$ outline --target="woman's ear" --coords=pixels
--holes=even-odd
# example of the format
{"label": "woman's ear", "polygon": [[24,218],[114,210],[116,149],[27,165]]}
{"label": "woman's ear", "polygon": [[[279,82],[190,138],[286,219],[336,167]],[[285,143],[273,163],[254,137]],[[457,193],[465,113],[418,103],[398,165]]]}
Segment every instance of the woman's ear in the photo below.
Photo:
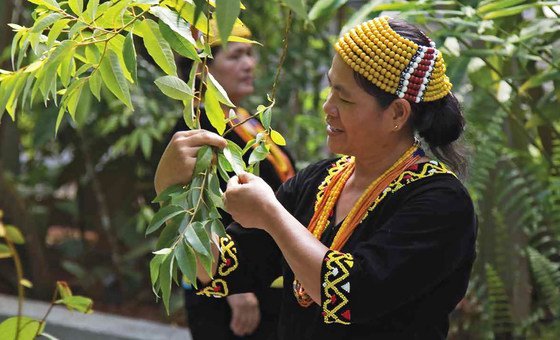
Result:
{"label": "woman's ear", "polygon": [[406,100],[401,98],[396,99],[390,104],[389,108],[392,122],[391,122],[394,130],[397,131],[404,127],[408,121],[410,117],[412,110],[410,103]]}

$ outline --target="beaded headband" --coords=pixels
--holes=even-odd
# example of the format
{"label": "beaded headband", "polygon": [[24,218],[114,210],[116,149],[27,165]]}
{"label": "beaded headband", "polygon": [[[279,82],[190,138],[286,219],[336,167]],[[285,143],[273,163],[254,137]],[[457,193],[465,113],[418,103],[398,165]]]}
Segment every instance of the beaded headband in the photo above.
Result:
{"label": "beaded headband", "polygon": [[441,52],[435,48],[435,43],[430,40],[430,46],[420,46],[414,42],[400,35],[391,28],[387,17],[379,17],[361,24],[355,27],[341,37],[334,47],[346,64],[382,90],[416,103],[434,101],[446,96],[451,90],[452,85],[445,74],[446,68]]}

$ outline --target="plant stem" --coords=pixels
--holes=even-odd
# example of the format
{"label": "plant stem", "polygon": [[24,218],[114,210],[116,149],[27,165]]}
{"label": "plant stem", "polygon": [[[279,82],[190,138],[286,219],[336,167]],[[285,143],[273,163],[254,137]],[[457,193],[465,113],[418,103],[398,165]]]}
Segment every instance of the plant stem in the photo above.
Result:
{"label": "plant stem", "polygon": [[39,334],[39,330],[40,330],[42,325],[45,323],[47,318],[55,304],[56,299],[58,294],[58,291],[56,287],[55,288],[51,301],[51,303],[47,311],[41,320],[38,327],[37,332],[35,335],[36,338]]}

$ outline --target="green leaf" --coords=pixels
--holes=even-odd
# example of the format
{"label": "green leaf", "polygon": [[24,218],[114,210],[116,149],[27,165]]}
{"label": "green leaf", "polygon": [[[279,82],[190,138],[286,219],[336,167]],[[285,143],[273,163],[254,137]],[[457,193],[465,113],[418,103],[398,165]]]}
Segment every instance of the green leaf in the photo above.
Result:
{"label": "green leaf", "polygon": [[286,144],[286,142],[283,136],[278,132],[274,130],[271,130],[270,136],[273,142],[278,145],[285,146]]}
{"label": "green leaf", "polygon": [[212,75],[213,74],[207,73],[209,82],[207,83],[207,87],[211,89],[216,94],[218,101],[230,107],[235,107],[235,106],[231,101],[228,96],[226,91]]}
{"label": "green leaf", "polygon": [[257,163],[267,158],[269,152],[264,143],[260,143],[252,152],[249,158],[249,165],[252,165]]}
{"label": "green leaf", "polygon": [[88,314],[92,313],[93,301],[89,298],[81,296],[74,295],[72,296],[68,296],[62,299],[55,302],[57,304],[61,304],[66,306],[70,310],[75,310],[82,313]]}
{"label": "green leaf", "polygon": [[272,116],[271,107],[267,107],[260,115],[260,119],[262,124],[265,129],[270,129],[271,119]]}
{"label": "green leaf", "polygon": [[51,28],[48,35],[47,43],[47,47],[51,48],[53,44],[59,36],[61,32],[65,29],[70,21],[69,19],[61,19],[56,22]]}
{"label": "green leaf", "polygon": [[9,239],[12,242],[16,244],[24,244],[25,240],[23,235],[20,230],[16,227],[11,225],[4,225],[6,233],[5,238]]}
{"label": "green leaf", "polygon": [[143,132],[140,136],[140,146],[143,154],[146,159],[150,157],[152,150],[152,140],[149,134]]}
{"label": "green leaf", "polygon": [[242,157],[242,149],[238,145],[233,142],[228,140],[228,144],[226,148],[223,149],[223,153],[228,162],[231,164],[233,170],[237,175],[244,171],[246,167]]}
{"label": "green leaf", "polygon": [[341,34],[346,32],[357,25],[367,20],[369,17],[377,15],[379,11],[373,10],[380,4],[385,0],[370,0],[352,15],[348,20],[341,30]]}
{"label": "green leaf", "polygon": [[137,26],[141,31],[146,49],[150,55],[162,70],[167,74],[176,76],[177,74],[173,53],[169,44],[161,34],[157,23],[150,19],[146,19]]}
{"label": "green leaf", "polygon": [[120,100],[128,107],[133,110],[129,89],[128,85],[119,61],[117,54],[113,50],[109,49],[106,52],[106,56],[102,59],[99,70],[103,80],[108,89]]}
{"label": "green leaf", "polygon": [[[199,128],[200,124],[196,119],[194,109],[194,96],[188,100],[183,101],[184,106],[183,113],[183,118],[187,126],[191,129]],[[196,72],[199,64],[197,62],[193,62],[189,76],[189,79],[187,85],[191,90],[191,92],[195,85]]]}
{"label": "green leaf", "polygon": [[183,37],[173,30],[167,25],[163,21],[159,21],[160,32],[167,42],[169,43],[173,50],[182,56],[200,62],[201,60],[196,50],[195,45]]}
{"label": "green leaf", "polygon": [[100,94],[102,82],[101,74],[100,71],[94,71],[90,76],[88,82],[91,93],[100,101],[101,99]]}
{"label": "green leaf", "polygon": [[58,4],[56,0],[27,0],[30,2],[38,5],[43,6],[51,10],[56,11],[61,9],[59,4]]}
{"label": "green leaf", "polygon": [[9,247],[8,246],[4,244],[0,244],[0,259],[2,259],[12,257],[12,253]]}
{"label": "green leaf", "polygon": [[213,219],[211,223],[211,229],[212,233],[217,235],[220,237],[227,237],[225,229],[221,221],[217,219]]}
{"label": "green leaf", "polygon": [[91,23],[96,16],[97,15],[97,11],[99,4],[99,0],[88,0],[86,9],[83,13],[82,16],[85,20],[87,23]]}
{"label": "green leaf", "polygon": [[184,220],[186,223],[189,219],[189,214],[185,214],[176,216],[170,220],[165,226],[160,234],[156,245],[156,249],[168,248],[172,246],[178,235],[178,231],[180,226]]}
{"label": "green leaf", "polygon": [[35,339],[35,334],[41,334],[45,324],[42,324],[38,321],[25,316],[19,317],[19,332],[18,332],[17,328],[18,320],[18,316],[5,319],[0,325],[0,334],[2,335],[2,339],[16,339],[16,333],[19,333],[18,335],[19,339],[23,340],[26,339]]}
{"label": "green leaf", "polygon": [[[5,110],[7,104],[13,91],[15,84],[16,86],[17,78],[15,73],[11,75],[4,78],[0,83],[0,118],[1,118]],[[14,120],[13,116],[11,120]]]}
{"label": "green leaf", "polygon": [[190,100],[194,95],[191,89],[184,81],[179,78],[175,76],[165,76],[158,78],[154,81],[157,87],[167,96],[174,99],[181,100]]}
{"label": "green leaf", "polygon": [[136,83],[138,82],[137,77],[137,63],[136,52],[133,39],[133,35],[132,31],[127,34],[124,42],[123,49],[123,57],[125,65],[127,69],[130,73],[132,78]]}
{"label": "green leaf", "polygon": [[150,268],[150,274],[151,282],[152,286],[154,286],[159,276],[159,272],[161,263],[162,263],[166,256],[164,255],[155,255],[150,262],[149,266]]}
{"label": "green leaf", "polygon": [[200,59],[196,50],[196,42],[192,36],[188,23],[175,12],[167,8],[158,6],[155,6],[150,9],[150,12],[160,19],[159,27],[161,32],[164,37],[170,44],[174,50],[183,56],[200,62]]}
{"label": "green leaf", "polygon": [[60,64],[58,68],[58,73],[63,86],[67,88],[71,78],[75,72],[74,53],[75,49],[71,49],[68,54],[63,57]]}
{"label": "green leaf", "polygon": [[525,92],[529,89],[539,86],[546,82],[551,80],[560,79],[560,71],[547,70],[537,74],[527,79],[519,89],[520,92]]}
{"label": "green leaf", "polygon": [[78,15],[82,14],[83,8],[83,0],[68,0],[68,4],[70,8],[74,13]]}
{"label": "green leaf", "polygon": [[14,121],[17,106],[17,102],[20,94],[26,82],[28,75],[27,73],[22,74],[18,73],[17,79],[6,104],[6,110]]}
{"label": "green leaf", "polygon": [[172,194],[176,194],[182,192],[183,190],[183,186],[179,184],[175,184],[175,185],[170,186],[160,193],[157,197],[152,200],[152,203],[161,203],[167,201]]}
{"label": "green leaf", "polygon": [[318,0],[311,9],[309,13],[309,19],[313,21],[317,20],[319,18],[327,17],[331,17],[336,11],[339,8],[349,0]]}
{"label": "green leaf", "polygon": [[485,4],[481,4],[477,9],[477,12],[481,14],[495,10],[496,10],[517,5],[517,4],[525,2],[527,0],[498,0],[500,1],[495,1],[489,2]]}
{"label": "green leaf", "polygon": [[235,22],[239,15],[240,11],[240,0],[216,0],[216,12],[218,31],[222,44],[226,49],[228,38],[232,31]]}
{"label": "green leaf", "polygon": [[31,30],[31,33],[40,33],[46,28],[50,26],[56,22],[61,18],[63,17],[63,15],[59,13],[52,13],[43,17],[36,22],[35,23]]}
{"label": "green leaf", "polygon": [[125,77],[130,83],[134,83],[134,80],[128,70],[124,58],[124,50],[125,36],[121,35],[116,35],[108,42],[109,48],[117,54],[119,62],[123,71]]}
{"label": "green leaf", "polygon": [[188,281],[192,283],[196,287],[196,278],[197,270],[196,259],[196,255],[192,248],[185,242],[180,242],[182,243],[178,244],[174,251],[174,255],[177,261],[177,263],[181,271]]}
{"label": "green leaf", "polygon": [[96,20],[96,25],[106,28],[118,28],[123,26],[127,24],[134,19],[130,16],[126,17],[126,11],[130,4],[132,0],[121,0],[114,2],[106,2],[101,5],[98,10],[100,13],[104,13]]}
{"label": "green leaf", "polygon": [[205,111],[209,121],[219,134],[223,134],[226,128],[226,124],[223,110],[218,99],[218,93],[213,86],[208,86],[205,92],[204,97],[204,101],[206,109]]}
{"label": "green leaf", "polygon": [[210,240],[202,223],[197,221],[190,224],[186,229],[184,233],[185,238],[187,242],[196,252],[207,256],[211,254],[210,249]]}
{"label": "green leaf", "polygon": [[306,6],[304,0],[282,0],[286,5],[300,17],[303,19],[307,19],[307,15]]}
{"label": "green leaf", "polygon": [[213,156],[213,152],[211,147],[207,145],[203,145],[198,151],[197,154],[197,158],[194,171],[194,174],[198,174],[207,170],[210,166]]}
{"label": "green leaf", "polygon": [[166,221],[177,215],[186,213],[182,207],[173,205],[169,205],[162,208],[155,214],[146,231],[146,235],[150,234],[160,228],[162,224]]}
{"label": "green leaf", "polygon": [[488,20],[509,16],[516,15],[526,10],[531,8],[540,6],[539,2],[533,4],[521,5],[499,10],[486,13],[483,17],[484,20]]}
{"label": "green leaf", "polygon": [[162,299],[167,313],[169,314],[169,302],[171,290],[171,282],[173,263],[174,256],[168,255],[160,265],[159,276],[160,287],[162,292]]}

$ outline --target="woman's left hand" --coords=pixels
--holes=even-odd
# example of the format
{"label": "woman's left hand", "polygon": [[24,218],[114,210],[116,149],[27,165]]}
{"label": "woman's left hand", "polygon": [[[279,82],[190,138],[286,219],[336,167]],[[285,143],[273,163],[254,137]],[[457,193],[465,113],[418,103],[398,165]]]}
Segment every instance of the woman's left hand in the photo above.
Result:
{"label": "woman's left hand", "polygon": [[263,180],[259,177],[249,173],[242,173],[237,176],[232,177],[228,183],[226,192],[224,194],[224,199],[226,210],[234,219],[244,227],[251,228],[266,229],[267,224],[276,208],[281,206],[270,186]]}

